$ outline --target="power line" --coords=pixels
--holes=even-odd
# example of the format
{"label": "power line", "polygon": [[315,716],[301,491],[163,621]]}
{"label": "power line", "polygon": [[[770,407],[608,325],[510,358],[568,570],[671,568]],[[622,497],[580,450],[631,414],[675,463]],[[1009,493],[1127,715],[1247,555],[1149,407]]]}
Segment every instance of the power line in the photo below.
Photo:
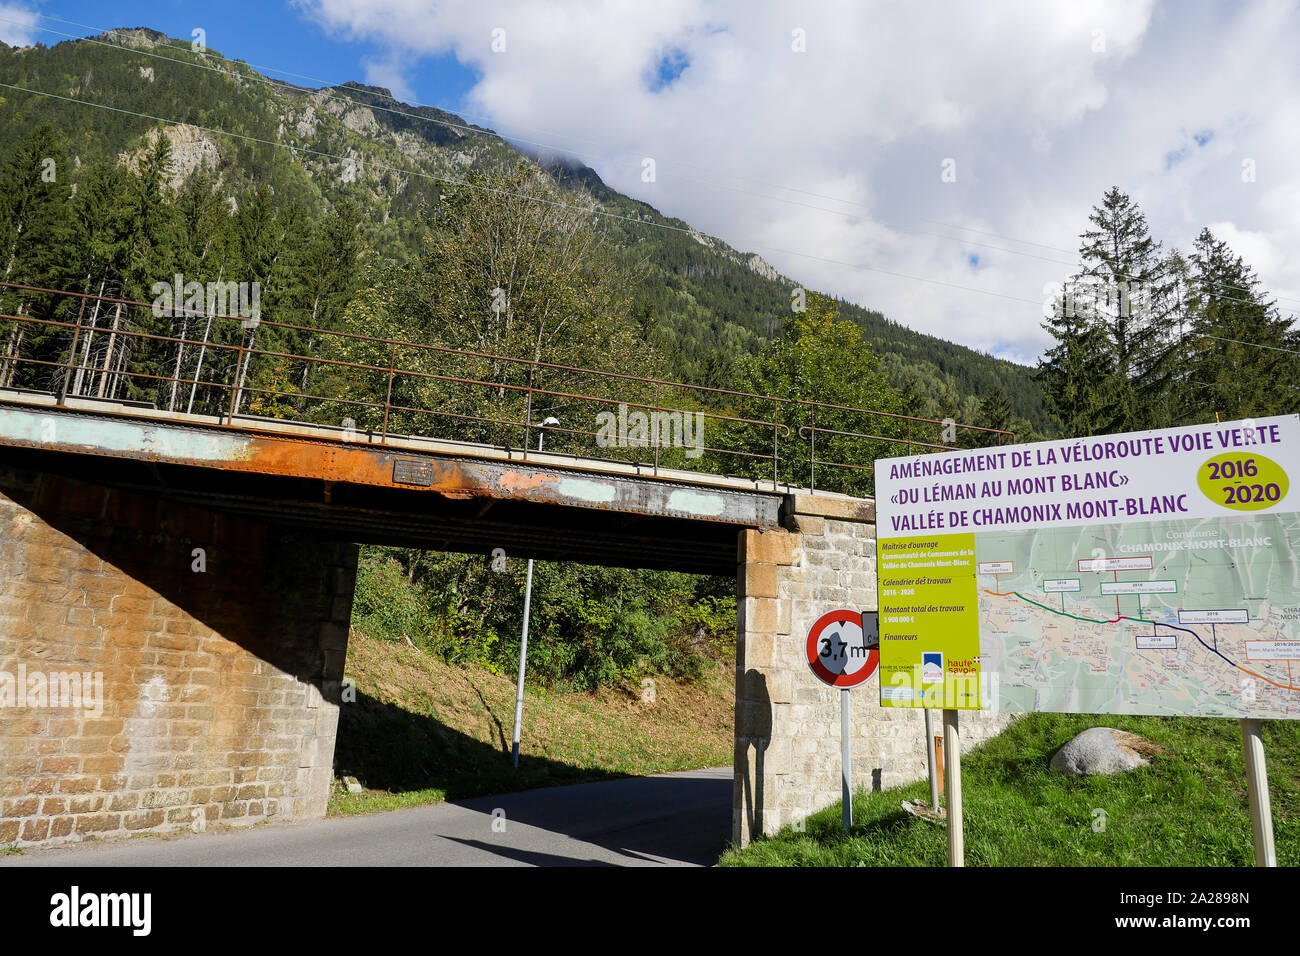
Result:
{"label": "power line", "polygon": [[1194,333],[1213,340],[1257,348],[1282,352],[1291,354],[1300,355],[1300,350],[1272,346],[1248,342],[1212,335],[1202,332],[1200,333]]}
{"label": "power line", "polygon": [[[502,138],[496,132],[376,104],[345,94],[314,90],[316,94],[404,117],[444,126],[471,135],[480,135]],[[870,218],[843,211],[710,181],[678,175],[667,170],[664,175],[683,181],[753,196],[843,217],[855,222]],[[188,60],[168,57],[137,48],[128,49],[118,44],[107,43],[95,37],[79,37],[46,27],[37,27],[42,31],[72,39],[111,47],[126,53],[136,53],[181,65],[207,70],[225,75],[244,78],[246,74]],[[1030,253],[962,238],[882,223],[883,227],[896,231],[936,238],[1064,266],[1077,264]],[[864,203],[755,179],[682,161],[676,161],[682,165],[718,173],[738,180],[758,183],[769,187],[854,206],[866,210],[871,209]],[[267,66],[246,64],[253,73],[253,78],[273,86],[291,88],[298,92],[301,88],[260,75],[256,70],[264,70],[337,88],[341,85],[319,78]],[[947,228],[978,233],[1003,240],[1069,254],[1075,251],[930,219],[922,219]],[[592,154],[584,154],[567,146],[511,137],[517,142],[540,149],[569,154],[596,161]],[[130,31],[101,28],[49,15],[37,15],[44,19],[98,31],[102,35],[134,36]],[[1253,293],[1253,289],[1220,282],[1203,282],[1200,284],[1237,292]],[[150,41],[169,50],[189,52],[169,42]],[[1144,281],[1126,273],[1114,272],[1113,276],[1128,281]],[[1226,301],[1243,302],[1251,301],[1210,293]],[[1279,300],[1300,303],[1300,299],[1278,296]],[[450,110],[425,104],[423,108],[435,108],[451,114]],[[600,146],[592,141],[585,141],[594,146]],[[0,16],[0,20],[16,21]]]}

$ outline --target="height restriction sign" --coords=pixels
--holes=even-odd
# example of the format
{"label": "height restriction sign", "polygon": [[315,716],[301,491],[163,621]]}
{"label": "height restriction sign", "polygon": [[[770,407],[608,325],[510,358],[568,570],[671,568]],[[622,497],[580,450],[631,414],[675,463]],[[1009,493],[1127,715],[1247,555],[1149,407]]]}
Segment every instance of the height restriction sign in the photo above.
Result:
{"label": "height restriction sign", "polygon": [[815,675],[826,684],[839,688],[848,689],[862,684],[875,673],[879,660],[878,618],[876,613],[840,609],[823,614],[809,630],[806,648],[808,662]]}

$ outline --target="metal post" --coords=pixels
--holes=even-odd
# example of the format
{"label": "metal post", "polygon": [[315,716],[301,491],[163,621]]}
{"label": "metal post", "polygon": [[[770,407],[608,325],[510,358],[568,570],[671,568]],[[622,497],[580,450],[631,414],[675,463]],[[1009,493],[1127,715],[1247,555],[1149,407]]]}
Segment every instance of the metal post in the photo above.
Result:
{"label": "metal post", "polygon": [[814,403],[811,407],[810,451],[810,491],[814,493],[816,489],[815,482],[815,475],[816,453],[815,449],[816,433],[816,406]]}
{"label": "metal post", "polygon": [[924,707],[925,731],[927,746],[927,759],[930,793],[930,811],[938,812],[939,807],[939,770],[936,757],[936,745],[933,724],[933,709]]}
{"label": "metal post", "polygon": [[778,463],[779,459],[778,444],[778,424],[777,420],[779,409],[778,402],[774,401],[773,426],[773,491],[778,490]]}
{"label": "metal post", "polygon": [[[527,461],[530,442],[530,438],[532,411],[531,412],[534,384],[534,375],[536,366],[534,362],[529,365],[528,389],[526,395],[525,426],[525,440],[523,444],[523,459]],[[541,447],[541,438],[539,434],[539,451]]]}
{"label": "metal post", "polygon": [[56,399],[56,404],[61,406],[65,404],[67,395],[70,387],[74,365],[76,365],[76,354],[79,342],[86,299],[82,296],[71,348],[68,364],[63,381]]}
{"label": "metal post", "polygon": [[[660,414],[661,408],[661,385],[656,381],[656,413],[654,421],[656,422],[655,430],[654,459],[654,475],[658,475],[660,455],[660,439],[661,435],[660,424],[662,418]],[[687,414],[683,411],[683,415]]]}
{"label": "metal post", "polygon": [[1274,841],[1270,798],[1261,729],[1261,721],[1257,719],[1241,719],[1241,724],[1244,748],[1256,867],[1277,867],[1277,862]]}
{"label": "metal post", "polygon": [[394,341],[390,354],[390,366],[388,372],[388,377],[383,421],[382,426],[381,443],[386,441],[388,425],[391,407],[391,401],[397,345]]}
{"label": "metal post", "polygon": [[842,801],[843,807],[842,820],[843,828],[846,833],[850,832],[852,824],[852,799],[851,776],[852,772],[850,690],[846,687],[840,690],[841,698],[841,748],[842,770]]}
{"label": "metal post", "polygon": [[242,388],[241,369],[245,344],[247,340],[247,328],[241,330],[241,341],[237,354],[232,383],[231,396],[227,424],[231,422],[236,413],[239,393]]}
{"label": "metal post", "polygon": [[964,867],[964,847],[961,794],[958,711],[954,709],[944,709],[943,714],[945,774],[945,791],[949,867]]}
{"label": "metal post", "polygon": [[[527,565],[524,615],[522,629],[512,746],[512,762],[514,769],[518,767],[526,669],[526,660],[530,618],[531,594],[534,560],[530,558]],[[539,432],[539,451],[543,450],[544,432]]]}
{"label": "metal post", "polygon": [[525,603],[521,641],[512,748],[512,762],[514,769],[518,768],[526,666],[527,643],[528,639],[532,581],[534,560],[530,558],[527,565]]}

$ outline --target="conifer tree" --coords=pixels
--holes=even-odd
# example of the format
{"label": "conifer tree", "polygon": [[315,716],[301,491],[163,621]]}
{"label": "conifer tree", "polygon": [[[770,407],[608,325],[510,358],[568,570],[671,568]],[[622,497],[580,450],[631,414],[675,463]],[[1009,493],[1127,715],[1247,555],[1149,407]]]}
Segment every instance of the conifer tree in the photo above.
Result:
{"label": "conifer tree", "polygon": [[[47,126],[39,127],[0,172],[0,278],[8,282],[43,288],[59,288],[66,279],[69,238],[69,177],[62,138]],[[0,322],[0,345],[6,358],[0,359],[0,386],[19,384],[20,349],[28,356],[49,359],[52,337],[66,337],[27,322],[8,320]],[[21,317],[47,313],[61,304],[47,295],[0,286],[0,312]],[[50,374],[47,367],[31,365],[23,370],[23,385],[43,384]]]}
{"label": "conifer tree", "polygon": [[1081,234],[1081,269],[1067,293],[1073,295],[1073,311],[1086,317],[1088,326],[1104,334],[1111,372],[1100,386],[1102,395],[1097,432],[1121,432],[1150,426],[1159,411],[1170,370],[1177,314],[1169,261],[1161,252],[1160,244],[1150,237],[1144,214],[1128,196],[1112,186],[1088,218],[1093,226]]}
{"label": "conifer tree", "polygon": [[1065,436],[1078,437],[1094,434],[1104,430],[1111,415],[1102,407],[1105,390],[1112,376],[1112,367],[1103,330],[1078,313],[1066,294],[1052,304],[1052,315],[1042,326],[1053,336],[1056,344],[1045,353],[1035,374],[1043,389],[1044,398],[1050,413]]}
{"label": "conifer tree", "polygon": [[1213,420],[1215,415],[1224,420],[1287,413],[1296,411],[1296,370],[1295,334],[1290,321],[1280,316],[1274,303],[1266,300],[1254,271],[1207,227],[1197,236],[1191,260],[1189,287],[1190,334],[1186,343],[1187,372],[1180,403],[1183,420],[1189,423]]}

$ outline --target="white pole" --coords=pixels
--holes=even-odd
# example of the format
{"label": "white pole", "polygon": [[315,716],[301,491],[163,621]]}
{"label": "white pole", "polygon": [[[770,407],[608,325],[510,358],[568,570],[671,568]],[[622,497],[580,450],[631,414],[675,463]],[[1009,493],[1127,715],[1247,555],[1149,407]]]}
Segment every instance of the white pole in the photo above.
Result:
{"label": "white pole", "polygon": [[1270,799],[1260,719],[1241,719],[1241,725],[1243,738],[1256,865],[1260,867],[1277,867],[1274,841]]}
{"label": "white pole", "polygon": [[528,639],[533,569],[534,560],[530,558],[527,567],[525,601],[518,676],[512,747],[512,761],[514,768],[518,767],[526,665],[527,643]]}
{"label": "white pole", "polygon": [[930,810],[938,813],[939,805],[939,792],[938,771],[933,720],[933,709],[924,707],[924,713],[930,795]]}
{"label": "white pole", "polygon": [[943,713],[944,735],[945,789],[949,867],[964,867],[964,851],[959,751],[960,741],[957,709],[945,709]]}
{"label": "white pole", "polygon": [[[530,620],[531,592],[534,561],[530,558],[527,565],[526,580],[525,604],[522,629],[512,746],[512,763],[514,768],[518,769],[526,667],[526,659]],[[538,439],[539,452],[543,449],[544,439],[544,432],[539,432]]]}
{"label": "white pole", "polygon": [[850,692],[849,688],[841,688],[841,739],[842,777],[842,821],[844,832],[850,832],[852,823],[852,800],[851,777],[852,769],[851,736]]}

